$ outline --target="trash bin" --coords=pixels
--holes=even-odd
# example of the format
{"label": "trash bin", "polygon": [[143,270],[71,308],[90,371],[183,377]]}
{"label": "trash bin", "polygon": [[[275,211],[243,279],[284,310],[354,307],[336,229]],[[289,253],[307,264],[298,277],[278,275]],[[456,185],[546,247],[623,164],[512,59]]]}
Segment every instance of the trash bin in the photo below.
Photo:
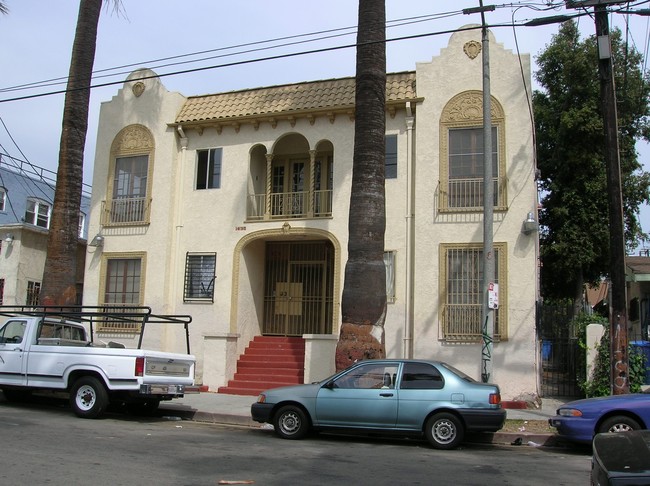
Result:
{"label": "trash bin", "polygon": [[545,363],[546,362],[550,361],[552,354],[552,342],[549,340],[543,340],[542,343],[542,359]]}
{"label": "trash bin", "polygon": [[629,344],[631,348],[635,348],[635,350],[645,356],[645,367],[646,365],[644,384],[646,385],[650,385],[650,341],[645,341],[642,340],[638,341],[631,341]]}

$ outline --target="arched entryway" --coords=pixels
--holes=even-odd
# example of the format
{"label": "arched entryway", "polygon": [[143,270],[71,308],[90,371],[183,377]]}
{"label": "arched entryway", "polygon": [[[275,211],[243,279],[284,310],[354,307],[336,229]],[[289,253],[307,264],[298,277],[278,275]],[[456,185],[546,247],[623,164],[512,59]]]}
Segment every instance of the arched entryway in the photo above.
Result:
{"label": "arched entryway", "polygon": [[297,336],[308,334],[337,334],[341,287],[341,246],[336,237],[326,230],[292,226],[286,221],[281,227],[249,233],[238,242],[233,253],[233,283],[231,299],[230,332],[238,334],[246,342],[259,334]]}

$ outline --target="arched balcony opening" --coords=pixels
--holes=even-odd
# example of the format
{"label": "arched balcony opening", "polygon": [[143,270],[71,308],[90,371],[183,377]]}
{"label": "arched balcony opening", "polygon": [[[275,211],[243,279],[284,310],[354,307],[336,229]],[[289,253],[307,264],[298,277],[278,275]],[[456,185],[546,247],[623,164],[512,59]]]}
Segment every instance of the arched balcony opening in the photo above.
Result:
{"label": "arched balcony opening", "polygon": [[249,201],[247,217],[249,221],[295,218],[326,218],[332,216],[333,146],[330,141],[322,141],[316,144],[316,149],[311,149],[305,136],[293,133],[285,135],[276,141],[271,153],[267,152],[264,146],[255,146],[250,153]]}

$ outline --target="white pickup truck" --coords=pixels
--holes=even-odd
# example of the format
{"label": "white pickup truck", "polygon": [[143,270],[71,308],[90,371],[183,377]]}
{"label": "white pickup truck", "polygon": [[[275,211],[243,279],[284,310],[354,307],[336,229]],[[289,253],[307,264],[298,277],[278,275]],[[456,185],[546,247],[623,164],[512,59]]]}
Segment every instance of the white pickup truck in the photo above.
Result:
{"label": "white pickup truck", "polygon": [[[189,330],[190,316],[153,315],[149,307],[88,307],[82,306],[42,307],[0,306],[0,318],[4,318],[4,323],[0,325],[0,388],[7,400],[16,400],[35,392],[67,392],[71,406],[76,415],[83,418],[97,418],[105,412],[109,403],[124,403],[134,414],[154,411],[161,401],[181,397],[188,393],[198,393],[199,389],[194,383],[195,357],[189,353]],[[140,349],[146,325],[184,325],[188,355]],[[122,344],[112,342],[104,343],[93,339],[97,327],[106,329],[140,331],[138,348],[127,348]]]}

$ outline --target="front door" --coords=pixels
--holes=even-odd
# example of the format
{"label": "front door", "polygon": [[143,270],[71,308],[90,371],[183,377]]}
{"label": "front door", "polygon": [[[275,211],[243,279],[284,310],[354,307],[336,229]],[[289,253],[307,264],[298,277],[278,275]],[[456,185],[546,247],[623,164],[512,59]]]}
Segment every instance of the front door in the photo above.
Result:
{"label": "front door", "polygon": [[332,274],[333,264],[331,246],[329,242],[298,242],[267,243],[266,268],[265,311],[263,333],[269,335],[298,336],[305,334],[331,334],[333,307],[332,303],[333,293]]}
{"label": "front door", "polygon": [[22,320],[9,320],[0,330],[0,374],[4,383],[15,385],[26,385],[24,341],[25,337],[26,322]]}
{"label": "front door", "polygon": [[286,160],[278,160],[273,162],[272,174],[271,201],[271,211],[274,216],[284,215],[295,217],[303,217],[307,215],[308,208],[307,205],[308,200],[306,196],[306,181],[308,161],[301,159],[290,159]]}

